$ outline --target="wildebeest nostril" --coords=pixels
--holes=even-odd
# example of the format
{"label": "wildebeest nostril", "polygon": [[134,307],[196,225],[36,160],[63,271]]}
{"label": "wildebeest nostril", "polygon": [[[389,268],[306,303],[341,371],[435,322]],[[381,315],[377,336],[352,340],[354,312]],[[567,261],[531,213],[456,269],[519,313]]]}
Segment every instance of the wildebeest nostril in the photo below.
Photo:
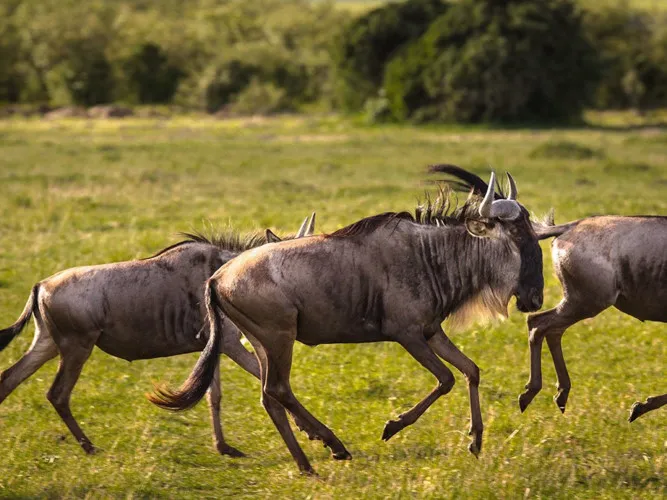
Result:
{"label": "wildebeest nostril", "polygon": [[540,309],[543,303],[543,298],[541,294],[534,294],[532,298],[532,304],[535,309]]}

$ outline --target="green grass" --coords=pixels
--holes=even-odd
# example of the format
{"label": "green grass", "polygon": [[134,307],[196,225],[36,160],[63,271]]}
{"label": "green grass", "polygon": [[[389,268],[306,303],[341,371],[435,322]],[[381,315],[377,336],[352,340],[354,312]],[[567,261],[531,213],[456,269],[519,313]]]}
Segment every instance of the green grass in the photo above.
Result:
{"label": "green grass", "polygon": [[[519,414],[517,399],[529,374],[525,316],[514,310],[507,322],[452,334],[452,340],[482,368],[481,399],[486,432],[483,452],[477,460],[467,452],[468,400],[463,379],[416,424],[384,444],[379,438],[385,421],[413,405],[433,387],[434,379],[395,344],[296,347],[292,383],[302,403],[338,434],[355,458],[350,462],[334,462],[322,446],[297,435],[320,478],[302,477],[259,402],[259,384],[226,359],[222,360],[223,422],[228,441],[250,455],[240,461],[217,456],[212,446],[206,404],[179,415],[163,412],[143,399],[153,381],[182,382],[194,364],[197,355],[128,363],[95,350],[73,394],[72,410],[101,453],[86,457],[44,397],[58,365],[51,361],[0,405],[0,497],[119,497],[220,498],[228,495],[295,498],[424,497],[471,498],[663,498],[667,491],[667,413],[658,411],[630,425],[625,421],[633,401],[665,392],[666,325],[639,322],[612,310],[569,329],[563,343],[574,385],[565,416],[551,400],[555,376],[548,353],[544,353],[545,388],[525,414]],[[318,211],[318,230],[331,231],[367,215],[389,210],[411,210],[427,188],[424,166],[436,162],[452,162],[487,175],[490,166],[512,172],[518,183],[521,201],[537,215],[555,206],[557,223],[592,214],[667,214],[667,133],[659,125],[623,130],[627,115],[590,115],[601,126],[584,129],[496,130],[484,128],[384,126],[371,128],[333,117],[294,117],[221,121],[198,116],[168,120],[71,121],[0,120],[0,325],[12,324],[23,307],[32,284],[64,268],[147,256],[177,240],[176,232],[230,224],[248,231],[267,227],[290,232],[312,210]],[[31,344],[32,325],[0,354],[2,369],[16,361]],[[561,296],[545,242],[546,305],[553,306]]]}

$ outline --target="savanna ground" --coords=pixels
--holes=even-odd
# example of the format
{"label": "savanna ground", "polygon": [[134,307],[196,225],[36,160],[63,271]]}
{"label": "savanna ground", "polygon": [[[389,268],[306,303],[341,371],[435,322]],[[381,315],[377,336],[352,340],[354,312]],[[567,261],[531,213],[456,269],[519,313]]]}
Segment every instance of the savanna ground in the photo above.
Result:
{"label": "savanna ground", "polygon": [[[185,414],[168,414],[144,400],[152,381],[182,382],[194,364],[197,355],[128,363],[95,350],[71,399],[73,412],[101,453],[86,457],[45,398],[58,364],[52,360],[0,405],[0,497],[123,497],[218,498],[228,496],[314,497],[603,498],[660,498],[667,493],[667,412],[656,411],[629,425],[626,420],[633,402],[666,391],[667,326],[636,321],[613,310],[569,329],[563,342],[574,386],[564,416],[551,399],[555,374],[546,350],[543,354],[545,387],[524,415],[516,403],[529,374],[526,318],[512,307],[510,319],[497,325],[475,326],[450,336],[482,369],[481,397],[485,428],[484,450],[477,460],[467,451],[468,401],[465,380],[457,373],[457,385],[415,424],[384,444],[380,439],[384,422],[419,401],[434,385],[434,379],[396,344],[296,347],[292,381],[299,400],[340,436],[355,458],[349,462],[335,462],[321,444],[297,435],[320,477],[302,477],[259,401],[259,384],[224,357],[222,361],[223,422],[228,440],[250,456],[244,459],[221,458],[214,452],[206,403]],[[204,117],[110,121],[0,120],[0,326],[13,323],[21,311],[33,283],[67,267],[145,257],[178,240],[176,232],[233,226],[246,231],[268,228],[290,233],[310,211],[317,210],[318,231],[332,231],[365,216],[389,210],[411,210],[428,189],[425,165],[436,162],[453,162],[487,176],[490,167],[511,171],[519,183],[520,199],[536,215],[555,207],[557,222],[594,214],[667,214],[667,135],[657,116],[653,127],[637,117],[633,128],[625,115],[589,116],[595,126],[576,129],[512,129],[388,126],[371,127],[333,117],[296,117],[217,121]],[[0,356],[3,370],[25,353],[32,340],[32,324]],[[546,308],[558,302],[562,294],[552,273],[548,241],[545,248]]]}

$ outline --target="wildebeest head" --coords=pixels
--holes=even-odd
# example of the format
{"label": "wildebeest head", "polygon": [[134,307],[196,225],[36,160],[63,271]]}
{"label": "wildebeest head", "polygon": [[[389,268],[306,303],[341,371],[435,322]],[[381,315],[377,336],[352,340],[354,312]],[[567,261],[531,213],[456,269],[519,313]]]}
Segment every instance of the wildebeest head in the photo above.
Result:
{"label": "wildebeest head", "polygon": [[505,197],[502,192],[496,193],[494,189],[496,185],[495,173],[491,173],[491,179],[488,185],[477,176],[452,165],[437,165],[430,168],[432,172],[447,173],[461,180],[447,182],[456,189],[465,189],[484,196],[477,213],[469,213],[465,221],[466,228],[473,236],[483,238],[495,238],[505,242],[517,250],[520,260],[518,278],[514,292],[517,302],[517,308],[524,313],[537,310],[542,306],[544,282],[542,268],[542,252],[530,221],[530,213],[516,200],[517,189],[513,177],[508,173],[509,193]]}

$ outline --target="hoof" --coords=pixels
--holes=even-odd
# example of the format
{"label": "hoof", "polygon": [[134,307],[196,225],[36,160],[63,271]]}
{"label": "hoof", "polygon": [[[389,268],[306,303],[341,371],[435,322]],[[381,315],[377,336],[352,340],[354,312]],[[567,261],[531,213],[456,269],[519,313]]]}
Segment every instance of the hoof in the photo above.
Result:
{"label": "hoof", "polygon": [[632,405],[631,409],[631,413],[629,418],[628,419],[629,422],[633,422],[635,420],[643,414],[643,407],[642,403],[638,402],[636,402]]}
{"label": "hoof", "polygon": [[235,458],[242,458],[247,456],[244,453],[237,449],[229,445],[224,445],[218,446],[218,450],[221,455],[229,456]]}
{"label": "hoof", "polygon": [[315,470],[309,465],[306,467],[299,467],[300,474],[304,476],[315,477],[319,477]]}
{"label": "hoof", "polygon": [[554,400],[561,412],[562,413],[564,414],[566,407],[567,399],[568,401],[569,391],[567,390],[561,390],[554,396]]}
{"label": "hoof", "polygon": [[468,450],[477,458],[481,452],[482,446],[482,431],[480,430],[471,429],[468,435],[472,435],[473,437],[472,441],[469,443]]}
{"label": "hoof", "polygon": [[336,460],[351,460],[352,456],[348,451],[344,449],[343,451],[339,452],[333,454],[333,458]]}
{"label": "hoof", "polygon": [[405,427],[400,421],[392,420],[388,420],[385,425],[382,436],[382,440],[387,441],[393,436]]}
{"label": "hoof", "polygon": [[94,455],[98,453],[98,450],[92,443],[88,442],[82,442],[81,445],[85,452],[89,455]]}
{"label": "hoof", "polygon": [[523,413],[534,398],[536,394],[537,393],[529,392],[531,391],[526,391],[519,396],[518,400],[521,413]]}

